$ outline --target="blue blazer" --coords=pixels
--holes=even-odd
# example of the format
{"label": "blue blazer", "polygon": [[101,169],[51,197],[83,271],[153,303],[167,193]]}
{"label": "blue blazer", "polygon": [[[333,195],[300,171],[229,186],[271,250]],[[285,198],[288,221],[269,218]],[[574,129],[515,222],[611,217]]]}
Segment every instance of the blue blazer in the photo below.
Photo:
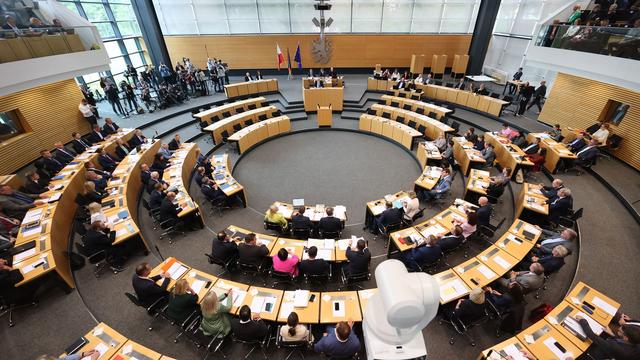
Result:
{"label": "blue blazer", "polygon": [[344,358],[352,356],[360,350],[360,341],[352,329],[346,342],[342,342],[337,339],[334,326],[330,326],[326,328],[327,336],[322,337],[322,339],[315,344],[314,349],[315,352],[322,353],[332,358]]}

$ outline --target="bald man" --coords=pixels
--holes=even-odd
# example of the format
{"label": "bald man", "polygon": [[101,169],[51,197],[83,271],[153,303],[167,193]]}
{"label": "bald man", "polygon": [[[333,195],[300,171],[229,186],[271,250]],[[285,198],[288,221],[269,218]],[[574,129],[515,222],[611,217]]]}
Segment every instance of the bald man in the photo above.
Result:
{"label": "bald man", "polygon": [[490,219],[492,212],[492,208],[489,202],[487,197],[483,196],[478,199],[478,203],[479,207],[476,211],[478,219],[478,225],[486,226],[490,226]]}

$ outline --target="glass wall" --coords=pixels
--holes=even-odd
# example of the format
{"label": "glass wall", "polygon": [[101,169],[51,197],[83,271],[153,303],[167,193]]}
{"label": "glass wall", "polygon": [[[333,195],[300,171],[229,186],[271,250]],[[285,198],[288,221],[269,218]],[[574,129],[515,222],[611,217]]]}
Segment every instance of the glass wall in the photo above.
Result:
{"label": "glass wall", "polygon": [[[211,34],[269,34],[316,33],[320,30],[311,22],[314,17],[319,18],[319,12],[314,9],[314,0],[152,0],[164,35]],[[328,33],[472,33],[480,0],[331,0],[332,10],[325,12],[325,17],[331,17],[334,21],[327,30]]]}
{"label": "glass wall", "polygon": [[[144,48],[144,42],[130,0],[59,0],[61,4],[92,22],[97,28],[102,38],[106,50],[111,60],[109,71],[101,75],[112,77],[117,84],[125,78],[124,73],[128,65],[132,65],[139,70],[147,63]],[[100,74],[89,74],[77,79],[81,83],[86,83],[92,90],[101,89],[99,85]]]}

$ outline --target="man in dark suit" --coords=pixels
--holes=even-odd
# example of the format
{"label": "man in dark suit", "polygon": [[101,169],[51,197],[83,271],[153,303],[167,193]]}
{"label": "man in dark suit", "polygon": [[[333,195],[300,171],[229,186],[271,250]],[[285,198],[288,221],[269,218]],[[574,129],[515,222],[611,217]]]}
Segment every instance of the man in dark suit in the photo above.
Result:
{"label": "man in dark suit", "polygon": [[325,354],[326,357],[331,358],[336,358],[344,359],[351,358],[360,350],[361,346],[358,337],[352,329],[353,325],[353,321],[346,322],[341,320],[335,327],[331,326],[327,326],[325,335],[314,346],[314,352]]}
{"label": "man in dark suit", "polygon": [[69,164],[74,159],[77,154],[72,150],[65,148],[62,142],[57,142],[53,145],[56,149],[56,150],[54,155],[56,159],[65,165]]}
{"label": "man in dark suit", "polygon": [[319,221],[318,228],[321,234],[326,232],[330,232],[332,233],[341,231],[343,227],[341,220],[333,216],[333,208],[328,206],[325,210],[327,216],[323,218]]}
{"label": "man in dark suit", "polygon": [[251,73],[247,72],[246,73],[244,77],[245,81],[245,82],[252,81],[255,79],[249,74]]}
{"label": "man in dark suit", "polygon": [[176,134],[173,139],[169,142],[169,150],[175,151],[176,150],[180,148],[181,144],[181,138],[179,134]]}
{"label": "man in dark suit", "polygon": [[554,247],[558,245],[561,245],[567,249],[569,254],[576,250],[574,242],[577,238],[577,234],[574,230],[566,228],[560,233],[558,233],[541,228],[538,229],[542,231],[541,241],[537,243],[532,251],[535,255],[542,256],[551,254]]}
{"label": "man in dark suit", "polygon": [[130,148],[133,149],[142,144],[146,141],[146,137],[143,135],[141,130],[137,129],[136,129],[134,134],[130,140],[128,141],[129,145]]}
{"label": "man in dark suit", "polygon": [[73,132],[72,135],[73,140],[72,141],[72,145],[74,149],[77,154],[80,154],[87,150],[91,145],[81,137],[80,133],[76,132]]}
{"label": "man in dark suit", "polygon": [[316,258],[318,250],[316,246],[310,246],[307,251],[308,255],[308,259],[302,261],[299,266],[299,270],[301,274],[314,275],[324,275],[330,273],[330,264],[323,259],[318,259]]}
{"label": "man in dark suit", "polygon": [[442,248],[437,243],[436,236],[430,235],[425,241],[424,243],[408,251],[403,252],[401,260],[404,262],[406,267],[411,271],[420,271],[420,265],[424,265],[433,264],[442,257]]}
{"label": "man in dark suit", "polygon": [[[557,193],[560,189],[564,188],[563,181],[557,178],[552,181],[552,185],[551,187],[547,186],[543,186],[541,189],[541,193],[548,199],[552,200],[556,198],[557,194]],[[544,184],[540,184],[541,186]]]}
{"label": "man in dark suit", "polygon": [[99,192],[104,192],[107,186],[107,180],[105,177],[101,176],[96,173],[91,171],[87,171],[85,175],[86,180],[94,183],[96,188]]}
{"label": "man in dark suit", "polygon": [[546,94],[546,81],[542,80],[539,87],[535,90],[533,95],[533,99],[529,105],[528,104],[527,110],[528,110],[534,105],[538,106],[539,112],[543,109],[540,103],[544,98]]}
{"label": "man in dark suit", "polygon": [[557,245],[552,249],[552,253],[550,254],[539,256],[534,255],[527,259],[523,259],[518,266],[521,270],[528,270],[531,264],[537,262],[544,267],[544,273],[547,275],[555,272],[559,270],[565,263],[564,258],[568,255],[569,251],[563,245]]}
{"label": "man in dark suit", "polygon": [[557,224],[560,216],[566,216],[572,208],[573,201],[572,201],[570,188],[563,188],[558,191],[556,199],[550,199],[546,202],[549,204],[549,210],[548,221]]}
{"label": "man in dark suit", "polygon": [[163,185],[160,183],[156,183],[153,190],[150,195],[149,205],[151,209],[159,209],[165,196],[165,195],[163,191]]}
{"label": "man in dark suit", "polygon": [[337,78],[337,72],[333,69],[335,68],[331,67],[329,73],[329,75],[333,78]]}
{"label": "man in dark suit", "polygon": [[312,221],[308,217],[304,215],[305,211],[306,210],[304,206],[298,206],[292,215],[291,221],[291,225],[292,229],[309,230],[310,232],[313,226]]}
{"label": "man in dark suit", "polygon": [[40,175],[36,172],[27,172],[25,175],[26,179],[23,186],[26,193],[38,195],[48,191],[49,190],[46,185],[40,182]]}
{"label": "man in dark suit", "polygon": [[523,83],[525,84],[521,84],[520,95],[520,102],[518,112],[514,115],[516,116],[523,115],[526,109],[526,106],[533,95],[533,94],[535,90],[532,85],[531,87],[528,82]]}
{"label": "man in dark suit", "polygon": [[584,139],[584,135],[580,132],[575,139],[569,143],[568,144],[569,149],[574,153],[576,153],[583,149],[586,145],[586,143]]}
{"label": "man in dark suit", "polygon": [[[520,80],[523,74],[522,69],[520,67],[516,73],[514,73],[513,78],[514,81]],[[517,88],[517,87],[515,84],[509,83],[509,94],[514,94]]]}
{"label": "man in dark suit", "polygon": [[459,82],[454,86],[454,89],[463,90],[465,89],[464,78],[460,78]]}
{"label": "man in dark suit", "polygon": [[588,321],[582,316],[577,313],[576,317],[587,338],[591,340],[593,344],[589,349],[589,354],[596,359],[608,359],[612,358],[619,359],[636,359],[640,358],[640,326],[635,324],[627,323],[621,325],[614,337],[604,338],[594,333]]}
{"label": "man in dark suit", "polygon": [[52,174],[56,174],[63,169],[65,165],[61,162],[53,157],[49,150],[42,150],[40,153],[44,164],[46,169]]}
{"label": "man in dark suit", "polygon": [[89,134],[89,138],[92,143],[96,144],[101,142],[105,139],[106,135],[104,134],[103,134],[102,130],[99,125],[94,125],[93,128],[92,132]]}
{"label": "man in dark suit", "polygon": [[151,177],[151,171],[149,168],[148,164],[144,163],[140,165],[141,173],[141,182],[146,185],[148,184]]}
{"label": "man in dark suit", "polygon": [[[167,288],[170,282],[170,275],[166,272],[149,278],[152,269],[149,264],[145,262],[138,265],[132,279],[132,285],[139,301],[143,306],[147,307],[151,305],[160,298],[167,297],[169,294]],[[163,279],[162,284],[158,286],[157,281]]]}
{"label": "man in dark suit", "polygon": [[107,171],[112,173],[120,162],[117,161],[108,154],[104,148],[101,148],[99,151],[98,162],[102,167],[104,169]]}
{"label": "man in dark suit", "polygon": [[376,231],[380,231],[387,226],[400,223],[402,220],[402,211],[398,208],[394,208],[391,202],[387,201],[385,204],[386,208],[376,219],[375,224],[376,222]]}
{"label": "man in dark suit", "polygon": [[202,192],[208,200],[217,203],[224,200],[226,202],[227,199],[225,193],[217,186],[218,185],[206,176],[203,179],[201,189]]}
{"label": "man in dark suit", "polygon": [[536,137],[537,138],[534,138],[533,142],[523,149],[522,149],[526,154],[530,155],[536,153],[537,153],[540,148],[539,143],[540,143],[540,139]]}
{"label": "man in dark suit", "polygon": [[172,203],[175,199],[176,195],[174,192],[168,192],[163,200],[162,200],[159,213],[160,222],[164,222],[170,219],[178,220],[178,214],[183,210],[179,205]]}
{"label": "man in dark suit", "polygon": [[203,182],[203,178],[206,177],[205,170],[205,168],[201,166],[200,165],[197,169],[196,173],[194,175],[194,179],[196,183],[199,187],[201,187]]}
{"label": "man in dark suit", "polygon": [[125,158],[129,153],[131,150],[123,140],[118,138],[115,142],[116,143],[115,148],[115,152],[119,159],[121,160]]}
{"label": "man in dark suit", "polygon": [[492,208],[488,201],[488,197],[483,196],[478,199],[478,204],[479,206],[476,212],[478,219],[478,225],[486,226],[490,226],[490,219],[492,211]]}
{"label": "man in dark suit", "polygon": [[348,263],[345,269],[345,274],[350,275],[362,274],[369,271],[369,266],[371,258],[371,254],[369,250],[366,246],[365,240],[361,239],[357,241],[355,251],[351,249],[354,244],[352,239],[346,250],[346,258],[348,259]]}
{"label": "man in dark suit", "polygon": [[443,252],[447,252],[456,248],[461,244],[464,239],[462,235],[463,230],[460,225],[456,225],[452,231],[451,235],[441,237],[438,241],[438,244],[441,248]]}
{"label": "man in dark suit", "polygon": [[8,217],[22,220],[29,209],[45,203],[43,200],[38,200],[38,199],[47,197],[44,195],[27,194],[13,189],[8,185],[2,185],[0,188],[0,208]]}
{"label": "man in dark suit", "polygon": [[111,118],[105,118],[105,123],[103,127],[103,133],[108,136],[117,132],[119,128],[119,127],[116,123],[115,124]]}
{"label": "man in dark suit", "polygon": [[489,95],[489,91],[486,88],[484,84],[481,84],[479,88],[475,91],[475,94],[485,96]]}
{"label": "man in dark suit", "polygon": [[258,313],[252,317],[251,308],[247,305],[243,305],[239,311],[239,317],[231,319],[231,328],[233,335],[233,337],[239,340],[248,342],[264,340],[268,334],[269,328],[263,320],[259,318]]}
{"label": "man in dark suit", "polygon": [[154,170],[151,174],[150,178],[147,183],[147,193],[151,193],[155,187],[156,183],[158,183],[162,184],[163,188],[163,190],[167,190],[168,189],[168,185],[165,181],[161,179],[159,173],[155,171]]}
{"label": "man in dark suit", "polygon": [[100,251],[104,251],[108,263],[113,271],[119,272],[124,270],[122,267],[124,260],[121,249],[112,244],[116,237],[116,232],[110,230],[100,221],[96,221],[91,224],[90,228],[82,238],[85,248],[89,254],[94,254]]}
{"label": "man in dark suit", "polygon": [[246,264],[250,264],[258,266],[261,266],[264,260],[268,257],[269,253],[269,249],[263,244],[257,245],[256,235],[253,232],[245,236],[245,242],[240,244],[238,247],[239,257],[239,262]]}
{"label": "man in dark suit", "polygon": [[219,231],[216,238],[212,241],[212,249],[211,256],[224,262],[226,262],[235,258],[238,257],[238,247],[235,241],[229,238],[224,231]]}
{"label": "man in dark suit", "polygon": [[599,153],[598,147],[598,143],[596,139],[591,139],[588,145],[581,150],[576,154],[577,158],[574,163],[576,165],[583,166],[587,166],[593,163],[593,162],[597,157]]}

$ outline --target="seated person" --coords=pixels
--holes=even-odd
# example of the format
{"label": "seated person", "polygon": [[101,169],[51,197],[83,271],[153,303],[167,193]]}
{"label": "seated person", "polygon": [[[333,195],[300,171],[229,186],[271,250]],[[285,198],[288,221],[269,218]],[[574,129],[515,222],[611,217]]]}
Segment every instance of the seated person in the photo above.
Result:
{"label": "seated person", "polygon": [[596,138],[590,140],[589,144],[581,150],[576,153],[577,159],[574,160],[574,165],[585,167],[591,165],[595,160],[599,154],[598,144]]}
{"label": "seated person", "polygon": [[263,244],[257,245],[256,235],[253,232],[245,236],[245,242],[238,246],[239,256],[238,261],[244,264],[248,264],[253,265],[260,267],[269,254],[269,249]]}
{"label": "seated person", "polygon": [[532,143],[531,143],[526,147],[522,149],[525,153],[525,154],[530,155],[536,153],[537,153],[540,148],[539,142],[540,144],[540,139],[536,137],[535,137]]}
{"label": "seated person", "polygon": [[549,214],[547,220],[552,223],[556,224],[559,222],[559,218],[563,216],[567,216],[571,210],[573,206],[573,201],[570,188],[563,188],[558,191],[556,198],[550,199],[546,201],[549,205]]}
{"label": "seated person", "polygon": [[101,221],[99,220],[91,223],[91,225],[87,232],[83,237],[82,240],[86,249],[89,254],[93,254],[103,250],[107,259],[107,263],[109,263],[112,270],[119,272],[123,271],[124,258],[122,248],[112,244],[116,237],[116,232],[111,230]]}
{"label": "seated person", "polygon": [[211,256],[224,262],[229,261],[238,257],[238,247],[235,241],[233,241],[237,239],[231,239],[224,231],[220,231],[215,238],[212,243],[212,249]]}
{"label": "seated person", "polygon": [[175,134],[174,138],[168,143],[169,150],[175,151],[179,149],[181,145],[181,139],[180,134]]}
{"label": "seated person", "polygon": [[280,335],[283,341],[288,342],[292,342],[303,341],[309,339],[312,343],[313,337],[305,325],[299,323],[299,318],[296,312],[292,311],[289,315],[287,319],[287,323],[280,328]]}
{"label": "seated person", "polygon": [[574,154],[578,152],[586,146],[587,144],[584,138],[584,133],[579,133],[575,139],[567,144],[567,146],[571,152],[575,153]]}
{"label": "seated person", "polygon": [[101,203],[104,198],[109,194],[102,190],[100,190],[96,187],[96,183],[92,181],[86,181],[84,184],[84,190],[82,194],[83,200],[87,203],[82,205],[87,205],[93,202]]}
{"label": "seated person", "polygon": [[28,210],[36,206],[45,204],[45,200],[37,200],[48,197],[43,194],[38,195],[28,194],[15,190],[10,185],[0,185],[0,206],[5,214],[12,218],[22,220],[25,216]]}
{"label": "seated person", "polygon": [[459,225],[455,225],[452,231],[451,235],[444,236],[439,239],[438,242],[443,252],[447,252],[457,248],[464,241],[464,237],[462,236],[463,230]]}
{"label": "seated person", "polygon": [[98,152],[99,156],[98,157],[98,162],[102,167],[105,170],[111,173],[113,172],[119,163],[119,162],[110,155],[108,154],[104,148],[101,148]]}
{"label": "seated person", "polygon": [[103,127],[103,133],[108,136],[109,135],[114,134],[118,131],[119,127],[111,118],[105,118],[105,123]]}
{"label": "seated person", "polygon": [[78,132],[74,132],[73,131],[72,136],[73,139],[71,143],[73,148],[77,154],[81,154],[89,148],[91,147],[91,146],[90,142],[83,139],[82,138],[80,133]]}
{"label": "seated person", "polygon": [[358,338],[352,330],[353,325],[353,321],[350,320],[348,323],[343,321],[337,323],[335,327],[328,326],[324,335],[314,346],[314,351],[318,353],[322,353],[331,358],[346,358],[354,356],[360,349],[360,342]]}
{"label": "seated person", "polygon": [[489,143],[485,143],[485,148],[481,151],[481,155],[482,157],[485,161],[485,166],[488,167],[492,166],[496,158],[495,152],[493,147],[494,146]]}
{"label": "seated person", "polygon": [[23,274],[19,269],[15,269],[9,265],[9,262],[4,259],[0,259],[0,293],[4,297],[5,303],[19,305],[27,304],[35,301],[35,293],[38,287],[32,283],[28,283],[17,287],[15,285],[24,280]]}
{"label": "seated person", "polygon": [[437,139],[434,142],[439,151],[443,152],[446,148],[447,142],[444,133],[440,133],[442,134],[439,134]]}
{"label": "seated person", "polygon": [[408,191],[409,200],[403,200],[402,204],[403,208],[403,219],[407,221],[412,221],[413,217],[420,211],[420,204],[416,194],[414,191]]}
{"label": "seated person", "polygon": [[395,224],[401,223],[403,214],[401,209],[395,208],[392,202],[386,201],[385,205],[386,209],[375,219],[375,227],[374,231],[382,231],[386,227],[390,225]]}
{"label": "seated person", "polygon": [[478,203],[479,207],[476,211],[479,226],[490,226],[491,214],[493,210],[491,205],[490,205],[487,197],[483,196],[478,199]]}
{"label": "seated person", "polygon": [[78,155],[72,150],[68,149],[64,146],[62,142],[57,142],[53,144],[56,149],[54,156],[58,161],[65,165],[69,164]]}
{"label": "seated person", "polygon": [[147,138],[145,137],[140,129],[136,129],[133,136],[132,137],[128,142],[130,148],[133,149],[140,145],[144,144],[146,142]]}
{"label": "seated person", "polygon": [[502,314],[506,314],[500,323],[500,330],[507,332],[514,335],[522,330],[522,325],[525,312],[525,304],[523,290],[519,284],[514,282],[510,284],[506,292],[502,293],[495,290],[487,286],[484,288],[486,297]]}
{"label": "seated person", "polygon": [[105,140],[106,135],[104,134],[103,134],[102,130],[98,124],[94,125],[92,130],[90,134],[89,135],[89,139],[93,144],[99,143]]}
{"label": "seated person", "polygon": [[567,249],[569,255],[571,254],[575,248],[574,242],[577,238],[577,234],[574,230],[567,228],[563,230],[560,234],[538,227],[537,227],[542,233],[541,238],[543,239],[536,244],[533,250],[534,254],[539,256],[543,256],[551,254],[554,247],[560,245]]}
{"label": "seated person", "polygon": [[3,235],[7,237],[16,237],[20,228],[21,221],[15,218],[13,218],[5,214],[4,210],[0,206],[0,235]]}
{"label": "seated person", "polygon": [[102,176],[104,178],[108,179],[112,179],[113,177],[111,173],[98,168],[96,166],[93,162],[94,161],[86,161],[84,165],[86,171],[92,171],[98,175]]}
{"label": "seated person", "polygon": [[310,232],[313,227],[313,224],[310,219],[306,216],[304,214],[306,210],[305,206],[300,206],[295,209],[292,215],[291,221],[291,225],[292,229],[309,230]]}
{"label": "seated person", "polygon": [[151,175],[152,172],[149,167],[148,164],[144,163],[143,162],[140,166],[141,174],[141,181],[144,185],[148,185]]}
{"label": "seated person", "polygon": [[302,261],[299,266],[299,270],[301,274],[314,275],[328,275],[330,272],[330,264],[325,260],[316,258],[317,256],[318,250],[316,246],[312,246],[307,249],[308,259]]}
{"label": "seated person", "polygon": [[220,202],[224,203],[224,206],[229,206],[227,197],[223,190],[219,188],[215,182],[209,178],[205,176],[202,181],[201,191],[206,198],[210,201],[216,204]]}
{"label": "seated person", "polygon": [[248,305],[243,305],[240,309],[238,318],[231,319],[231,329],[235,338],[241,341],[250,342],[256,342],[263,341],[268,334],[269,328],[265,322],[261,319],[258,314],[252,316],[251,309]]}
{"label": "seated person", "polygon": [[542,184],[538,184],[543,187],[540,190],[542,194],[543,195],[548,199],[553,199],[557,196],[557,192],[564,187],[563,183],[563,179],[555,178],[552,182],[552,186],[545,186]]}
{"label": "seated person", "polygon": [[[118,137],[115,141],[116,145],[115,146],[115,152],[117,156],[120,160],[124,159],[129,153],[131,150],[123,140],[119,138]],[[147,169],[148,171],[148,167],[147,165]]]}
{"label": "seated person", "polygon": [[438,243],[437,238],[433,235],[428,236],[423,244],[402,253],[402,260],[407,268],[411,271],[415,271],[416,272],[421,271],[419,266],[424,265],[428,265],[436,263],[440,259],[442,258],[442,250]]}
{"label": "seated person", "polygon": [[169,191],[166,195],[164,199],[162,200],[159,212],[159,216],[160,222],[164,222],[171,219],[178,221],[179,220],[178,215],[182,210],[182,208],[179,204],[175,204],[174,201],[176,197],[176,193]]}
{"label": "seated person", "polygon": [[484,149],[485,145],[484,135],[479,135],[477,138],[477,139],[474,144],[473,149],[478,150],[476,151],[481,151]]}
{"label": "seated person", "polygon": [[93,202],[86,207],[89,211],[90,215],[90,224],[93,224],[94,222],[101,221],[104,225],[108,226],[109,225],[109,221],[102,209],[101,203]]}
{"label": "seated person", "polygon": [[341,220],[333,216],[334,212],[333,207],[326,207],[325,210],[327,216],[320,219],[318,225],[318,229],[320,234],[327,233],[337,233],[343,230],[343,224]]}
{"label": "seated person", "polygon": [[103,192],[106,190],[107,184],[107,179],[91,171],[87,171],[85,175],[87,181],[93,182],[95,185],[96,190]]}
{"label": "seated person", "polygon": [[522,133],[517,132],[516,131],[517,135],[511,138],[511,142],[515,145],[521,148],[521,149],[527,146],[527,142],[524,134]]}
{"label": "seated person", "polygon": [[67,355],[60,358],[56,356],[46,355],[42,355],[35,359],[37,360],[78,360],[82,359],[93,360],[98,360],[101,355],[99,351],[95,349],[85,350],[71,355]]}
{"label": "seated person", "polygon": [[527,269],[531,263],[537,262],[544,267],[545,274],[550,274],[555,272],[559,270],[565,263],[564,258],[568,255],[568,251],[563,245],[557,245],[552,249],[552,253],[548,255],[544,255],[540,257],[534,255],[529,259],[525,259],[518,265],[522,269]]}
{"label": "seated person", "polygon": [[287,228],[288,223],[284,216],[278,212],[278,207],[275,205],[271,205],[269,209],[267,211],[264,219],[265,221],[279,225],[283,230]]}
{"label": "seated person", "polygon": [[442,158],[447,160],[450,163],[452,163],[454,159],[453,148],[454,150],[454,143],[453,139],[450,139],[444,151],[441,152],[441,154]]}
{"label": "seated person", "polygon": [[218,296],[215,291],[209,291],[204,297],[200,306],[202,315],[202,319],[199,328],[205,336],[212,336],[217,335],[223,337],[227,336],[231,330],[231,326],[230,323],[231,317],[229,313],[232,307],[233,289],[229,288],[227,292],[219,297]]}
{"label": "seated person", "polygon": [[623,324],[617,331],[614,337],[606,339],[595,334],[591,328],[588,321],[581,315],[577,313],[576,319],[589,340],[593,343],[589,350],[589,355],[595,359],[609,359],[630,360],[640,358],[640,326],[633,324]]}
{"label": "seated person", "polygon": [[198,302],[198,296],[189,285],[188,281],[184,278],[177,281],[172,290],[169,296],[168,306],[166,311],[168,316],[178,324],[182,324],[193,312],[200,309]]}
{"label": "seated person", "polygon": [[273,265],[273,270],[279,272],[284,273],[288,273],[294,277],[298,275],[298,271],[297,267],[299,259],[295,254],[291,254],[289,249],[282,248],[278,251],[277,255],[272,257]]}
{"label": "seated person", "polygon": [[40,175],[36,172],[30,172],[25,173],[25,182],[23,186],[26,193],[31,194],[38,195],[43,193],[49,191],[49,188],[44,183],[40,181]]}
{"label": "seated person", "polygon": [[546,132],[552,139],[558,142],[559,142],[562,137],[562,133],[561,126],[560,124],[555,124],[552,130]]}
{"label": "seated person", "polygon": [[510,139],[514,137],[515,137],[518,132],[510,128],[508,123],[504,122],[502,125],[502,129],[498,132],[498,135]]}
{"label": "seated person", "polygon": [[591,135],[592,139],[594,139],[597,141],[597,145],[606,145],[609,134],[610,127],[608,123],[603,123],[601,127],[595,132]]}
{"label": "seated person", "polygon": [[[173,157],[174,151],[170,150],[169,145],[170,144],[163,143],[161,146],[160,150],[157,152],[160,154],[166,159],[169,159]],[[197,161],[197,163],[200,163],[200,161]]]}
{"label": "seated person", "polygon": [[459,299],[456,304],[453,313],[455,317],[465,324],[469,324],[480,319],[486,315],[485,310],[485,294],[483,290],[479,288],[475,288],[471,290],[468,299]]}
{"label": "seated person", "polygon": [[421,192],[424,200],[428,202],[441,198],[450,190],[451,186],[452,178],[450,174],[450,169],[443,169],[442,173],[440,178],[436,184],[431,190],[423,191]]}
{"label": "seated person", "polygon": [[529,271],[510,271],[508,279],[504,278],[497,279],[497,281],[502,287],[506,289],[513,283],[518,283],[522,288],[525,294],[539,289],[544,284],[544,275],[545,269],[540,263],[534,262],[529,266]]}
{"label": "seated person", "polygon": [[61,171],[64,168],[65,164],[54,157],[49,150],[41,150],[40,153],[45,169],[52,175],[54,175]]}
{"label": "seated person", "polygon": [[463,222],[456,219],[454,219],[454,224],[459,225],[462,229],[462,235],[465,243],[469,237],[476,232],[478,219],[477,213],[472,211],[466,211],[466,215],[467,219]]}
{"label": "seated person", "polygon": [[356,242],[355,250],[352,249],[353,243],[351,239],[349,245],[346,250],[346,257],[348,260],[345,270],[346,275],[358,275],[363,274],[368,272],[371,259],[371,254],[369,250],[366,246],[365,240],[361,239]]}
{"label": "seated person", "polygon": [[464,137],[468,142],[474,143],[477,141],[478,137],[475,133],[475,129],[472,127],[471,127],[465,132]]}
{"label": "seated person", "polygon": [[194,175],[194,179],[197,185],[200,187],[202,186],[202,179],[206,176],[205,172],[205,168],[201,166],[199,166],[198,168],[197,166],[196,172]]}
{"label": "seated person", "polygon": [[489,91],[485,88],[485,84],[481,84],[479,88],[474,92],[479,95],[483,95],[485,96],[489,95]]}
{"label": "seated person", "polygon": [[[144,262],[136,266],[135,274],[133,275],[132,284],[138,299],[138,300],[143,306],[148,307],[161,298],[168,296],[167,288],[170,282],[170,275],[166,272],[149,278],[152,269],[148,263]],[[163,279],[161,285],[157,285],[157,280]]]}
{"label": "seated person", "polygon": [[163,155],[158,153],[154,157],[154,159],[151,166],[151,170],[159,173],[161,178],[163,174],[165,169],[170,166],[167,160],[168,159],[165,159]]}
{"label": "seated person", "polygon": [[152,171],[148,182],[146,186],[148,194],[149,193],[151,193],[154,188],[156,183],[160,183],[162,186],[163,190],[167,190],[168,188],[168,184],[161,178],[159,173],[156,171]]}
{"label": "seated person", "polygon": [[490,177],[489,187],[486,190],[488,195],[495,198],[499,198],[504,192],[506,187],[509,183],[511,178],[512,173],[512,169],[508,167],[504,167],[501,172],[501,173],[494,177]]}
{"label": "seated person", "polygon": [[154,190],[151,192],[149,201],[149,205],[151,209],[159,209],[165,196],[165,195],[162,183],[156,183],[154,186]]}

